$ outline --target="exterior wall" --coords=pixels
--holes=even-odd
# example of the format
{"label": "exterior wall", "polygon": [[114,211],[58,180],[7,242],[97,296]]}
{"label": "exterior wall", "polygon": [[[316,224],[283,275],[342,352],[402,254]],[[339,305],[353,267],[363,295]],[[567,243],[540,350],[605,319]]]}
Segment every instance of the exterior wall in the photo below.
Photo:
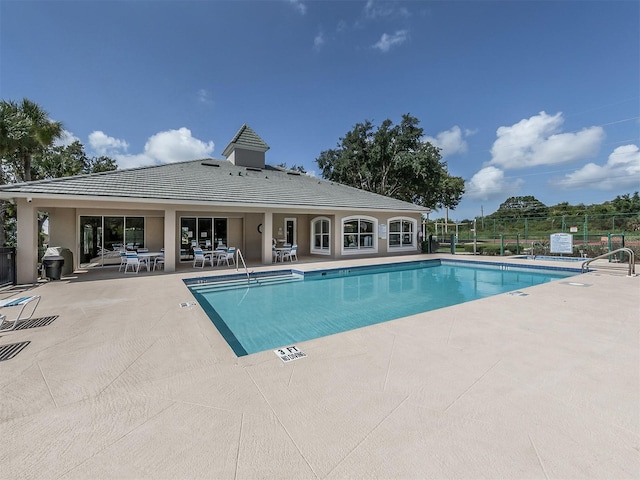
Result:
{"label": "exterior wall", "polygon": [[[388,249],[388,243],[389,235],[388,220],[392,218],[402,217],[409,218],[416,220],[416,237],[420,232],[421,218],[421,214],[404,214],[381,212],[366,213],[354,211],[352,212],[346,212],[336,216],[335,221],[331,228],[336,227],[332,237],[335,243],[335,253],[332,257],[342,259],[358,257],[377,257],[393,255],[401,255],[421,252],[418,240],[417,239],[415,249],[410,250],[406,249],[398,250]],[[342,242],[343,242],[342,231],[342,223],[345,218],[354,216],[363,217],[374,217],[377,221],[377,227],[378,231],[374,233],[377,239],[377,252],[364,250],[351,253],[343,253]],[[386,235],[386,239],[379,238],[380,225],[386,225],[387,229]]]}
{"label": "exterior wall", "polygon": [[78,236],[79,234],[76,221],[76,208],[47,208],[49,209],[42,209],[47,211],[49,215],[49,246],[56,247],[63,247],[67,248],[73,252],[74,260],[73,269],[77,268],[77,256],[76,252],[78,248]]}
{"label": "exterior wall", "polygon": [[37,279],[38,238],[37,231],[38,224],[37,219],[37,206],[29,202],[25,199],[17,199],[17,235],[18,243],[16,251],[16,275],[18,284],[26,284],[35,283]]}
{"label": "exterior wall", "polygon": [[261,235],[258,231],[258,225],[263,224],[264,216],[265,215],[257,213],[255,214],[246,214],[244,217],[244,232],[243,255],[246,261],[260,261],[262,257],[262,243],[263,235],[268,235],[263,226],[263,232]]}
{"label": "exterior wall", "polygon": [[158,251],[165,247],[164,242],[164,217],[146,217],[145,222],[145,246],[151,251]]}
{"label": "exterior wall", "polygon": [[242,218],[228,218],[227,224],[228,234],[228,247],[235,247],[241,249],[246,260],[243,245],[243,226],[244,222]]}
{"label": "exterior wall", "polygon": [[[388,229],[387,240],[377,238],[377,251],[364,250],[352,253],[342,254],[342,220],[351,216],[364,216],[376,218],[379,225],[388,225],[389,218],[408,217],[416,220],[416,235],[419,231],[422,216],[418,213],[372,212],[317,210],[292,206],[274,210],[258,206],[230,208],[222,211],[206,205],[192,205],[185,209],[178,209],[178,205],[146,203],[132,204],[125,202],[110,203],[97,201],[80,202],[69,200],[55,200],[33,199],[31,204],[24,199],[18,199],[19,220],[18,277],[21,282],[28,283],[37,280],[37,210],[48,211],[50,216],[50,245],[68,247],[74,254],[74,269],[78,267],[80,235],[78,225],[80,216],[145,216],[145,244],[151,251],[165,247],[166,262],[165,269],[171,272],[180,261],[180,218],[185,217],[202,217],[227,218],[228,246],[240,247],[247,262],[261,262],[267,264],[271,262],[271,238],[285,239],[285,219],[296,218],[296,233],[299,256],[309,256],[322,260],[399,255],[420,252],[419,244],[414,249],[388,250]],[[327,217],[331,222],[331,247],[329,255],[310,254],[311,222],[315,217]],[[256,228],[264,223],[262,235]]]}
{"label": "exterior wall", "polygon": [[240,166],[256,168],[265,168],[265,153],[263,152],[248,150],[236,147],[231,153],[227,159],[229,161],[235,165]]}

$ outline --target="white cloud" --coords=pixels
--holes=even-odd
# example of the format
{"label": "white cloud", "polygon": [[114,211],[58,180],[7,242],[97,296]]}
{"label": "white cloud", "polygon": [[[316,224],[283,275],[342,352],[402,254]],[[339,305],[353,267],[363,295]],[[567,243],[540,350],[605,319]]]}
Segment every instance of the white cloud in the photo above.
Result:
{"label": "white cloud", "polygon": [[314,38],[314,47],[317,51],[318,50],[323,46],[325,42],[325,38],[324,34],[321,30],[320,32],[318,32]]}
{"label": "white cloud", "polygon": [[364,16],[368,19],[372,19],[394,17],[401,17],[405,18],[411,15],[406,7],[398,7],[396,3],[392,2],[380,2],[372,0],[368,0],[365,5],[364,10]]}
{"label": "white cloud", "polygon": [[305,4],[298,0],[289,0],[289,2],[301,15],[305,15],[307,10],[307,6]]}
{"label": "white cloud", "polygon": [[54,143],[55,146],[63,146],[65,147],[70,145],[74,142],[76,141],[80,141],[81,140],[77,137],[71,132],[63,129],[62,133],[60,137],[61,138],[56,139]]}
{"label": "white cloud", "polygon": [[97,155],[106,155],[116,160],[120,169],[130,168],[182,161],[209,157],[214,149],[214,142],[204,142],[194,137],[189,129],[183,127],[179,129],[160,132],[149,137],[144,147],[144,152],[137,154],[130,154],[125,151],[129,146],[126,141],[113,138],[100,131],[92,132],[89,136],[89,143]]}
{"label": "white cloud", "polygon": [[466,184],[464,197],[468,199],[485,201],[498,198],[502,198],[514,194],[523,183],[520,179],[515,180],[505,178],[504,173],[501,169],[492,166],[488,166],[477,172]]}
{"label": "white cloud", "polygon": [[590,163],[570,174],[566,175],[563,179],[553,183],[556,185],[569,189],[578,188],[590,188],[602,190],[613,190],[629,188],[640,189],[640,151],[638,145],[624,145],[616,148],[609,156],[607,163],[601,166],[594,163]]}
{"label": "white cloud", "polygon": [[384,33],[381,37],[379,41],[372,46],[384,53],[388,52],[392,47],[398,46],[405,42],[408,38],[408,30],[400,30],[391,35]]}
{"label": "white cloud", "polygon": [[561,113],[551,116],[544,112],[523,120],[511,126],[502,126],[497,129],[497,139],[494,143],[491,150],[492,158],[489,164],[499,166],[506,169],[526,168],[541,165],[552,165],[579,160],[594,156],[597,152],[605,136],[604,131],[601,127],[592,127],[586,128],[576,133],[559,133],[561,125],[564,121]]}
{"label": "white cloud", "polygon": [[185,160],[208,157],[214,150],[214,143],[211,141],[206,143],[198,139],[193,137],[190,130],[184,127],[177,130],[171,130],[158,133],[150,137],[145,146],[145,153],[155,159],[160,163],[170,163]]}
{"label": "white cloud", "polygon": [[[463,134],[460,128],[456,125],[450,129],[439,133],[434,137],[426,136],[424,140],[441,149],[441,154],[443,158],[449,156],[459,153],[465,153],[468,148],[467,144],[463,137]],[[467,129],[465,136],[469,134]]]}
{"label": "white cloud", "polygon": [[91,148],[100,156],[104,155],[107,156],[111,156],[122,153],[121,150],[126,151],[129,145],[126,141],[114,138],[107,135],[101,131],[93,131],[88,137]]}
{"label": "white cloud", "polygon": [[196,93],[198,102],[204,104],[209,105],[213,104],[213,100],[209,91],[205,89],[201,89]]}

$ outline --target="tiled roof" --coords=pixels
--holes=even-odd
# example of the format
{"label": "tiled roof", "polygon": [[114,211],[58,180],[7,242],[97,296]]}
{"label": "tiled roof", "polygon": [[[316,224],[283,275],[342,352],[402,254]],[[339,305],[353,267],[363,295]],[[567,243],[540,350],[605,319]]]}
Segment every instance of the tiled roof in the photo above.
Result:
{"label": "tiled roof", "polygon": [[147,200],[228,206],[295,207],[321,209],[358,209],[407,212],[427,212],[424,207],[306,175],[271,166],[260,169],[237,166],[226,160],[204,159],[161,165],[15,184],[0,186],[0,198],[23,197],[30,195],[55,198],[128,199],[133,202]]}
{"label": "tiled roof", "polygon": [[243,147],[251,150],[255,150],[265,152],[270,148],[259,135],[258,135],[248,126],[244,124],[235,135],[222,153],[223,156],[228,157],[234,147]]}

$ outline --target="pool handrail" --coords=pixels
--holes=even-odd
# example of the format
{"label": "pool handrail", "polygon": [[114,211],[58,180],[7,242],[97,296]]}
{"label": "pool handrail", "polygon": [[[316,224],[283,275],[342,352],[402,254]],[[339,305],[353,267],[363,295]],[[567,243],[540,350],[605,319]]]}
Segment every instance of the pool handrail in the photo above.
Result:
{"label": "pool handrail", "polygon": [[609,257],[614,254],[622,252],[628,254],[629,267],[628,268],[628,276],[630,277],[635,276],[635,255],[632,249],[626,247],[622,247],[617,249],[598,256],[590,259],[582,263],[581,269],[582,273],[588,272],[588,265],[592,262],[599,259],[604,259]]}
{"label": "pool handrail", "polygon": [[247,278],[247,282],[250,283],[250,275],[243,256],[240,250],[240,248],[236,248],[236,257],[237,257],[235,262],[236,266],[236,271],[238,271],[239,267],[239,260],[243,260],[242,261]]}

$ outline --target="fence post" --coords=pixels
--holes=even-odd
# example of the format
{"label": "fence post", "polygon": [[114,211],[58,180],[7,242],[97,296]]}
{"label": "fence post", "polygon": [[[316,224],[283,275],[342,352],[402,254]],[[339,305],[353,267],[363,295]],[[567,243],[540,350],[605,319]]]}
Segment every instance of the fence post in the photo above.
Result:
{"label": "fence post", "polygon": [[516,236],[516,254],[519,255],[519,233],[517,233]]}
{"label": "fence post", "polygon": [[500,256],[504,256],[504,234],[501,234],[500,237]]}
{"label": "fence post", "polygon": [[455,240],[456,236],[452,234],[450,238],[450,250],[451,254],[455,254],[456,247],[455,246]]}
{"label": "fence post", "polygon": [[588,241],[588,216],[589,215],[585,214],[583,232],[584,230],[584,242],[587,243]]}

